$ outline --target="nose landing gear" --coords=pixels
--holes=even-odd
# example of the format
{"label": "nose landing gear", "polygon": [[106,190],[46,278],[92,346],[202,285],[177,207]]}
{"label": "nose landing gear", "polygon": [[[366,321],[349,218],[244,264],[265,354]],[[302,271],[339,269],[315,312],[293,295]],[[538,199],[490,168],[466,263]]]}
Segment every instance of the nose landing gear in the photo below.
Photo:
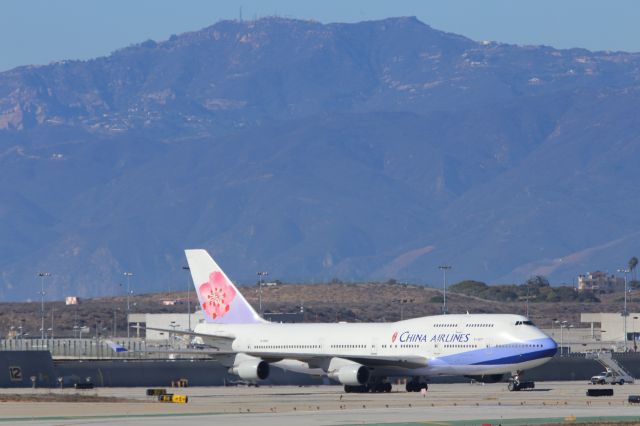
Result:
{"label": "nose landing gear", "polygon": [[508,391],[518,391],[528,389],[535,389],[535,382],[531,381],[522,381],[520,375],[521,374],[515,374],[509,379],[508,386]]}

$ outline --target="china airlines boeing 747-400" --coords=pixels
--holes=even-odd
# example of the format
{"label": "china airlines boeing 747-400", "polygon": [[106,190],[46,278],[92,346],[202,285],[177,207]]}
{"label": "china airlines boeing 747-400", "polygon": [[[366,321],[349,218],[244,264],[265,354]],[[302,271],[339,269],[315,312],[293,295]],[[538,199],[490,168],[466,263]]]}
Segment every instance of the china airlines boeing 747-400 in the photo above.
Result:
{"label": "china airlines boeing 747-400", "polygon": [[522,382],[519,377],[522,371],[544,364],[557,352],[556,342],[537,328],[527,318],[519,315],[495,314],[467,314],[430,316],[389,323],[302,323],[287,324],[267,322],[261,318],[205,250],[185,250],[186,256],[199,300],[205,316],[205,322],[198,324],[190,334],[203,343],[220,349],[219,358],[229,367],[231,372],[246,380],[267,379],[271,365],[277,365],[283,368],[313,374],[321,373],[343,384],[346,392],[391,391],[390,377],[411,377],[407,384],[407,391],[417,391],[427,385],[423,382],[432,376],[463,375],[486,381],[499,381],[507,372],[512,375],[509,386],[510,391],[533,386],[531,382]]}

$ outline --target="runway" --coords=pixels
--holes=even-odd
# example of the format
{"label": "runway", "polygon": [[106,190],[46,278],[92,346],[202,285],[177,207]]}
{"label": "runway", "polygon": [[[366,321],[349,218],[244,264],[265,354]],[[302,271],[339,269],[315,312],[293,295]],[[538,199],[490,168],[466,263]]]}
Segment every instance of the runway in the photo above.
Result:
{"label": "runway", "polygon": [[[339,386],[296,387],[290,386],[268,387],[212,387],[176,389],[172,392],[188,395],[189,404],[174,404],[160,403],[145,395],[145,388],[105,388],[84,392],[91,395],[117,396],[131,401],[117,403],[39,402],[0,402],[0,422],[30,425],[53,424],[58,425],[73,424],[164,425],[174,424],[191,425],[216,422],[224,424],[278,426],[301,425],[398,424],[509,424],[562,423],[567,421],[640,420],[640,406],[628,405],[627,400],[629,394],[640,394],[640,385],[614,386],[614,397],[587,398],[585,394],[588,384],[582,382],[539,382],[533,391],[509,392],[504,383],[490,384],[441,384],[431,385],[426,395],[405,392],[398,386],[389,394],[344,394]],[[73,394],[75,390],[59,390],[1,389],[0,395],[19,392],[23,394],[46,393]]]}

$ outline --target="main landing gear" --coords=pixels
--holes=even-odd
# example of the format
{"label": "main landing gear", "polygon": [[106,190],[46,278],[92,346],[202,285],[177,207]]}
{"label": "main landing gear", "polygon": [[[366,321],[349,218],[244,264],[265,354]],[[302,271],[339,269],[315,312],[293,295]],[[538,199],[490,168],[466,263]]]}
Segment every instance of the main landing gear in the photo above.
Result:
{"label": "main landing gear", "polygon": [[419,392],[423,389],[428,390],[428,384],[424,382],[422,382],[418,379],[412,379],[406,383],[406,391],[409,392]]}
{"label": "main landing gear", "polygon": [[379,381],[374,382],[363,385],[345,385],[344,387],[345,393],[369,393],[367,392],[375,393],[379,393],[383,392],[387,393],[392,391],[392,387],[391,383],[387,382]]}
{"label": "main landing gear", "polygon": [[515,373],[509,380],[508,385],[508,391],[518,391],[528,389],[535,389],[535,382],[531,381],[522,381],[519,373]]}

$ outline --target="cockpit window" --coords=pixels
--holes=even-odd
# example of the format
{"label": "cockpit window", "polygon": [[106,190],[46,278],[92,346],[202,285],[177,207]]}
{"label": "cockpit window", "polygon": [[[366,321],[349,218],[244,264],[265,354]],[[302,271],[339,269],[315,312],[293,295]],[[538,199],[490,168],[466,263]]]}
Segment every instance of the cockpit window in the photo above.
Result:
{"label": "cockpit window", "polygon": [[533,326],[534,325],[532,321],[528,320],[524,321],[516,321],[515,325],[517,326],[520,325],[529,325]]}

